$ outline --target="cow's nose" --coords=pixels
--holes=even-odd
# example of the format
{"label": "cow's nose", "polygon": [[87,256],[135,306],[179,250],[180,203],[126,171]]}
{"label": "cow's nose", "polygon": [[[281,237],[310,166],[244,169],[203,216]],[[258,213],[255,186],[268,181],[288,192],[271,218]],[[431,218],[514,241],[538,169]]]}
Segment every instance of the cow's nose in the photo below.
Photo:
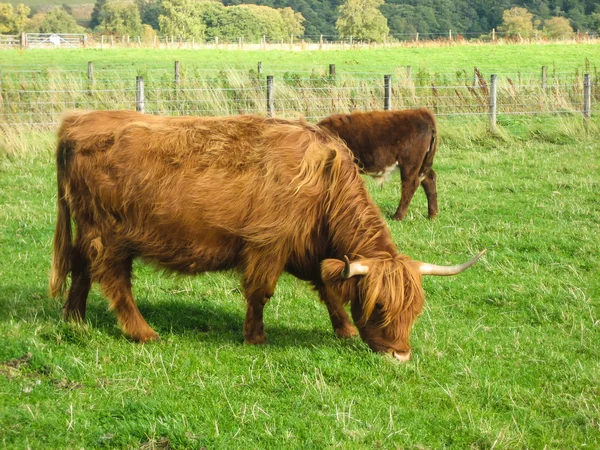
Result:
{"label": "cow's nose", "polygon": [[409,360],[410,358],[411,353],[410,350],[406,352],[399,352],[393,351],[392,354],[398,361],[405,362]]}

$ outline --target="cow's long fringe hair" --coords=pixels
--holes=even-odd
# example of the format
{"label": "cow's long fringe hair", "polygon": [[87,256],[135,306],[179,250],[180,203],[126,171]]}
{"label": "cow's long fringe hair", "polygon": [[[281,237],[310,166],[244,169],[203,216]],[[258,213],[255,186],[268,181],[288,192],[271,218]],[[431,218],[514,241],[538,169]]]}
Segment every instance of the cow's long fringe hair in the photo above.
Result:
{"label": "cow's long fringe hair", "polygon": [[[161,262],[161,266],[172,270],[193,272],[192,264],[181,256],[183,249],[193,258],[193,231],[199,229],[226,231],[245,243],[236,267],[245,273],[246,279],[267,277],[272,266],[276,277],[294,257],[298,267],[306,266],[311,258],[325,259],[320,242],[329,241],[338,260],[322,267],[323,278],[339,278],[345,253],[352,260],[360,260],[369,265],[369,273],[358,282],[363,304],[363,320],[367,321],[377,302],[383,302],[384,325],[415,319],[410,311],[424,302],[420,279],[407,257],[398,254],[382,215],[370,198],[349,150],[343,143],[326,132],[302,122],[246,116],[230,118],[164,117],[143,115],[126,111],[77,112],[66,115],[59,131],[58,161],[59,217],[55,239],[50,291],[53,296],[62,292],[69,269],[70,233],[70,210],[77,226],[79,219],[95,226],[81,235],[83,251],[90,260],[93,281],[105,266],[106,234],[117,233],[123,242],[136,242],[141,257]],[[354,282],[340,281],[340,289],[345,302],[357,296],[350,291]],[[169,227],[170,235],[163,235],[153,226],[157,221]],[[220,247],[214,257],[237,249]]]}

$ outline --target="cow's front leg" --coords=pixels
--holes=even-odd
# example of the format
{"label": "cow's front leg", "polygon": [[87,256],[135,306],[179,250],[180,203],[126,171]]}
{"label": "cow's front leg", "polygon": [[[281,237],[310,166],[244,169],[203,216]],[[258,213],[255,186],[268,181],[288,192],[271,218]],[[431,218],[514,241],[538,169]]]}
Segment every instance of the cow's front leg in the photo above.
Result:
{"label": "cow's front leg", "polygon": [[318,289],[319,295],[321,299],[326,305],[334,331],[338,337],[345,338],[349,338],[358,335],[358,332],[352,323],[341,301],[335,296],[328,293],[326,287],[320,286]]}
{"label": "cow's front leg", "polygon": [[401,199],[397,210],[391,219],[398,220],[402,220],[406,217],[407,210],[413,197],[415,192],[419,185],[419,180],[418,173],[415,171],[406,172],[402,167],[401,172],[401,179],[402,183],[401,188]]}
{"label": "cow's front leg", "polygon": [[436,178],[436,173],[432,168],[424,177],[421,182],[421,184],[426,194],[428,202],[428,217],[431,219],[437,215],[438,211],[437,193]]}

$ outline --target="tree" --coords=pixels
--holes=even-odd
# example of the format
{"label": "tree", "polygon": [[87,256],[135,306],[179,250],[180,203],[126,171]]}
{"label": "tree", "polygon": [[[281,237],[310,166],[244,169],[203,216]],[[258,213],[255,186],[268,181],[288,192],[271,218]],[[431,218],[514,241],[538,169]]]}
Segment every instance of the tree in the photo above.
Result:
{"label": "tree", "polygon": [[384,4],[384,0],[346,0],[339,8],[339,17],[336,23],[336,28],[340,37],[353,36],[357,39],[362,40],[370,40],[380,42],[389,34],[389,29],[387,24],[387,20],[379,10],[378,7]]}
{"label": "tree", "polygon": [[46,13],[40,13],[36,14],[30,19],[25,27],[28,32],[49,33],[83,33],[84,28],[77,24],[76,19],[61,7],[57,7]]}
{"label": "tree", "polygon": [[156,31],[159,27],[158,18],[161,12],[161,6],[159,0],[135,0],[135,4],[137,5],[142,23],[150,25]]}
{"label": "tree", "polygon": [[560,39],[569,38],[573,36],[573,30],[570,24],[568,19],[563,17],[553,17],[545,22],[543,30],[544,33],[547,37],[555,39]]}
{"label": "tree", "polygon": [[90,28],[93,29],[97,27],[101,22],[103,18],[102,15],[107,4],[108,0],[96,0],[94,4],[93,10],[91,15]]}
{"label": "tree", "polygon": [[160,31],[163,35],[172,36],[185,39],[204,39],[206,30],[206,27],[201,19],[199,4],[191,0],[162,0],[162,12],[158,18]]}
{"label": "tree", "polygon": [[534,32],[533,19],[533,15],[526,8],[514,7],[509,10],[505,10],[503,14],[503,24],[499,27],[499,31],[505,32],[508,37],[514,37],[519,36],[526,38],[532,36]]}
{"label": "tree", "polygon": [[303,26],[303,22],[306,22],[302,14],[298,12],[295,12],[291,7],[287,7],[282,9],[278,9],[283,21],[284,29],[284,33],[289,36],[289,35],[300,36],[304,34],[305,27]]}
{"label": "tree", "polygon": [[94,29],[102,34],[119,35],[123,35],[142,36],[143,29],[138,8],[135,4],[117,3],[108,3],[104,8],[100,17],[102,18],[100,24]]}
{"label": "tree", "polygon": [[28,15],[31,9],[23,4],[19,4],[15,9],[11,3],[0,3],[0,33],[11,34],[16,34],[24,31],[26,23],[28,22]]}

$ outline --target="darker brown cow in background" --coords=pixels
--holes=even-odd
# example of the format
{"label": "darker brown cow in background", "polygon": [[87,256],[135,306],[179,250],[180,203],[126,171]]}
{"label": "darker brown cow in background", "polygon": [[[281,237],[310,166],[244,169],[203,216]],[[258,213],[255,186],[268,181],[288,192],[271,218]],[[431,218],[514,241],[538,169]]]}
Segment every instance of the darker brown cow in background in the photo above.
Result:
{"label": "darker brown cow in background", "polygon": [[[69,272],[72,282],[64,308],[65,317],[84,320],[90,284],[98,281],[124,331],[135,341],[148,341],[158,338],[138,310],[131,291],[132,261],[137,256],[168,270],[191,274],[209,271],[237,270],[241,274],[247,305],[244,332],[246,343],[264,343],[263,307],[272,296],[279,276],[285,271],[312,283],[327,307],[335,333],[345,338],[357,333],[343,306],[348,303],[361,336],[373,350],[391,354],[401,361],[410,358],[409,331],[423,305],[422,274],[450,275],[460,272],[477,260],[448,268],[417,262],[398,252],[380,212],[372,202],[350,153],[341,141],[319,128],[296,122],[250,116],[215,118],[150,116],[128,111],[75,112],[66,116],[60,128],[57,153],[58,211],[50,287],[52,297],[63,292]],[[75,224],[74,239],[71,230],[71,218]]]}
{"label": "darker brown cow in background", "polygon": [[399,167],[402,185],[400,203],[392,219],[403,220],[413,196],[419,184],[423,185],[428,201],[428,217],[433,218],[438,212],[436,180],[436,174],[432,168],[434,156],[437,148],[436,125],[433,113],[424,108],[410,110],[390,111],[356,112],[349,114],[336,114],[322,120],[318,125],[335,133],[345,141],[366,173],[383,182]]}

